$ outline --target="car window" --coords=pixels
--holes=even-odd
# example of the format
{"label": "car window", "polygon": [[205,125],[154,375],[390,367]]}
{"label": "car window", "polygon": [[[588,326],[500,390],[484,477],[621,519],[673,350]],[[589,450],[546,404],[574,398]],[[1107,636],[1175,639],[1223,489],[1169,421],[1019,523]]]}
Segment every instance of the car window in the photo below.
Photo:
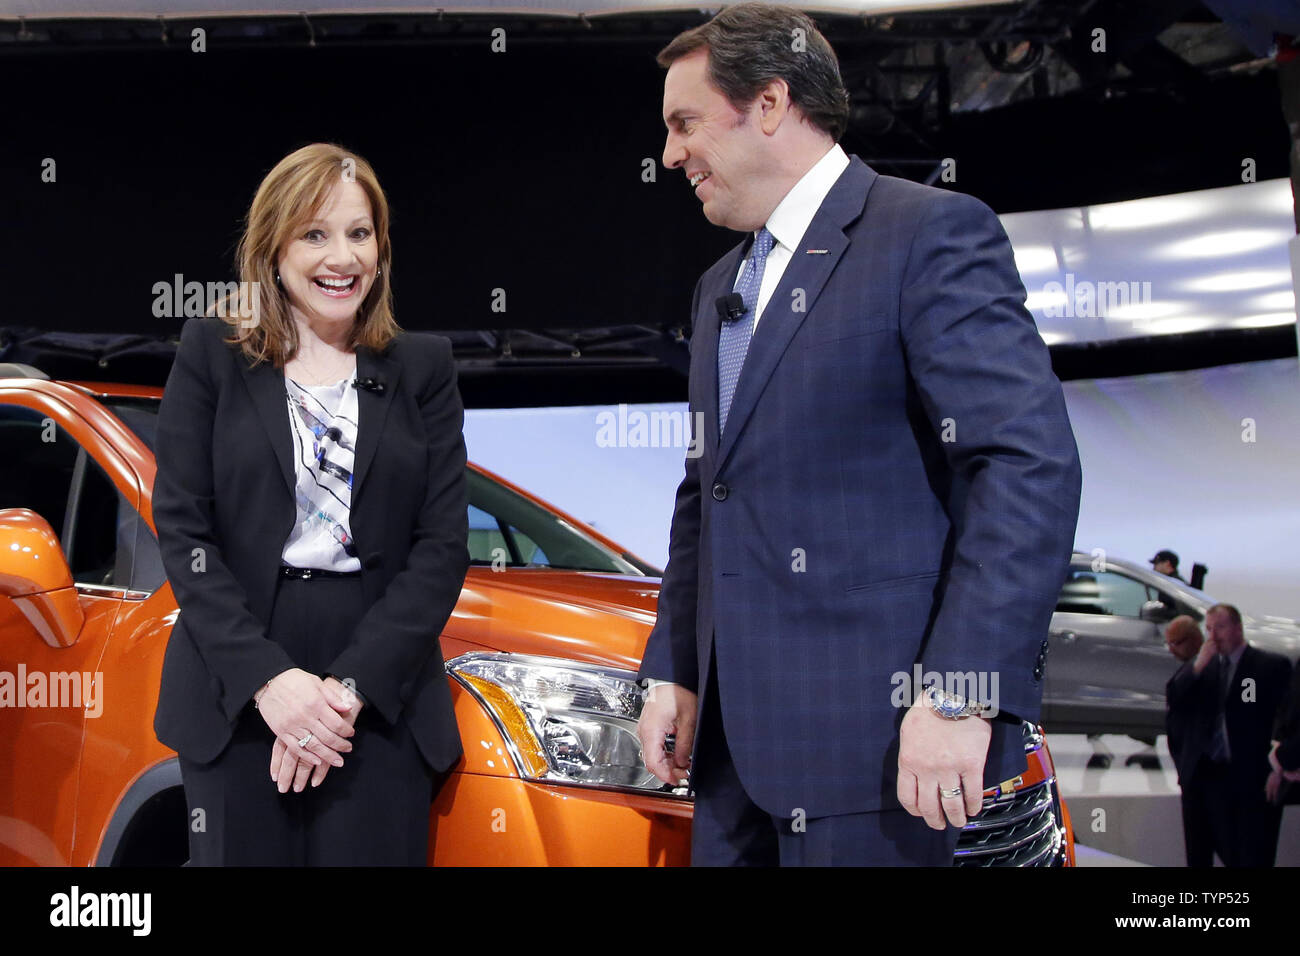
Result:
{"label": "car window", "polygon": [[67,432],[35,409],[18,406],[0,406],[0,460],[6,464],[0,471],[0,508],[26,507],[43,516],[57,536],[75,582],[152,592],[165,579],[156,540],[131,503],[123,497],[99,463]]}
{"label": "car window", "polygon": [[1144,603],[1153,599],[1154,591],[1138,581],[1113,571],[1093,571],[1088,568],[1079,569],[1071,568],[1063,586],[1056,610],[1060,612],[1111,615],[1138,618]]}
{"label": "car window", "polygon": [[77,583],[116,587],[137,591],[152,592],[162,585],[165,575],[156,538],[134,507],[121,493],[97,461],[83,449],[84,471],[81,484],[74,484],[71,502],[73,519],[65,532],[65,550],[74,579]]}
{"label": "car window", "polygon": [[0,471],[0,508],[27,508],[39,514],[62,539],[69,494],[80,447],[50,419],[33,409],[20,406],[0,405],[0,459],[4,464]]}
{"label": "car window", "polygon": [[541,566],[573,570],[585,570],[620,573],[638,573],[636,568],[602,545],[552,513],[506,487],[472,470],[467,473],[468,489],[469,552],[473,563],[510,567]]}

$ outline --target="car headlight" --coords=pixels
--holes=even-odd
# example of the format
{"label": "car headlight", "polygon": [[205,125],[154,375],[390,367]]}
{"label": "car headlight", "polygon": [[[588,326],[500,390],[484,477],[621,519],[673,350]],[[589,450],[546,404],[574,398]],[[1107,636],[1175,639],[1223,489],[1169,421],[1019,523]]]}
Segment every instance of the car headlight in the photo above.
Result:
{"label": "car headlight", "polygon": [[643,704],[643,693],[632,672],[555,658],[515,654],[474,652],[455,658],[447,663],[447,671],[479,701],[501,731],[520,776],[524,779],[651,792],[667,796],[685,795],[666,786],[644,766],[636,726]]}

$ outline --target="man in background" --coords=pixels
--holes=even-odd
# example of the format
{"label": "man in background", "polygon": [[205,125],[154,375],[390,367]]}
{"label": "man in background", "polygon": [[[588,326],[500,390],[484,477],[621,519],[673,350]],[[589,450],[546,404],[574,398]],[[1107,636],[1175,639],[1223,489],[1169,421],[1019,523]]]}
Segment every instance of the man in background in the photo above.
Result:
{"label": "man in background", "polygon": [[1204,740],[1195,736],[1207,723],[1201,719],[1195,679],[1195,664],[1205,643],[1200,628],[1193,617],[1182,614],[1168,623],[1165,633],[1165,641],[1168,649],[1181,664],[1166,684],[1166,728],[1168,748],[1174,763],[1179,783],[1186,857],[1188,867],[1213,866],[1213,839],[1208,820],[1199,811],[1200,803],[1192,799],[1191,779],[1204,745]]}
{"label": "man in background", "polygon": [[1159,550],[1150,562],[1156,572],[1186,583],[1178,571],[1179,557],[1176,553],[1170,550]]}
{"label": "man in background", "polygon": [[1207,610],[1205,621],[1207,639],[1190,665],[1180,668],[1167,688],[1168,706],[1187,722],[1178,767],[1183,794],[1184,827],[1189,866],[1210,866],[1214,852],[1229,867],[1273,866],[1283,807],[1265,794],[1272,769],[1269,762],[1275,722],[1291,678],[1291,664],[1284,656],[1249,646],[1244,640],[1240,611],[1232,605],[1218,604]]}

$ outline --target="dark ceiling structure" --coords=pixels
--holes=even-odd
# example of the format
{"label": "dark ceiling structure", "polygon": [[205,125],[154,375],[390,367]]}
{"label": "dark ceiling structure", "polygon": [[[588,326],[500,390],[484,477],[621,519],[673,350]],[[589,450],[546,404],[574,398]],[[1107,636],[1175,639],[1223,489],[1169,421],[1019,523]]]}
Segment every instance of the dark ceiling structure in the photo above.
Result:
{"label": "dark ceiling structure", "polygon": [[[1290,139],[1281,113],[1276,60],[1250,50],[1241,36],[1202,4],[1172,0],[1027,0],[1017,3],[873,16],[817,15],[817,21],[838,53],[854,107],[844,145],[881,172],[939,185],[944,158],[961,157],[957,188],[981,197],[1000,213],[1079,205],[1239,183],[1241,155],[1257,158],[1259,180],[1287,176]],[[311,62],[403,70],[408,62],[463,64],[499,26],[537,81],[579,85],[587,62],[595,79],[614,56],[639,65],[628,94],[647,101],[635,116],[638,131],[600,141],[600,150],[656,154],[644,134],[657,120],[655,49],[709,14],[696,10],[571,18],[475,14],[366,14],[342,16],[225,16],[220,18],[0,20],[0,78],[10,90],[60,77],[90,97],[105,67],[136,74],[128,90],[144,88],[143,73],[183,62],[196,26],[206,31],[206,44],[243,70],[275,61],[289,71]],[[660,213],[669,222],[642,240],[660,250],[661,282],[630,283],[617,308],[525,309],[513,323],[474,311],[453,291],[425,301],[419,288],[400,286],[399,301],[438,319],[403,325],[438,330],[455,341],[467,404],[502,406],[684,398],[688,335],[685,311],[695,276],[736,240],[706,226],[678,183],[671,198],[629,199],[629,220]],[[146,343],[174,340],[176,334],[112,337],[111,330],[143,332],[143,325],[109,315],[81,353],[49,325],[71,331],[89,324],[36,318],[32,299],[0,322],[0,361],[62,362],[61,375],[162,382],[167,360]],[[1062,378],[1134,373],[1296,353],[1294,329],[1178,336],[1053,350]],[[14,170],[34,160],[61,128],[49,116],[77,101],[71,92],[24,116],[20,102],[16,142],[0,149],[3,212],[27,220],[69,215],[75,204],[48,212],[13,194]],[[613,236],[624,226],[588,209],[576,228]],[[514,284],[541,289],[546,275],[570,282],[558,260]],[[520,120],[515,147],[546,135],[547,127]],[[228,253],[229,245],[196,247],[192,259],[207,263]],[[23,263],[30,241],[11,238],[0,249]],[[250,182],[223,198],[222,215],[246,201]],[[523,97],[520,110],[545,110],[548,105]],[[201,96],[218,97],[219,82]],[[33,145],[21,153],[26,129]],[[628,257],[631,246],[608,253]]]}

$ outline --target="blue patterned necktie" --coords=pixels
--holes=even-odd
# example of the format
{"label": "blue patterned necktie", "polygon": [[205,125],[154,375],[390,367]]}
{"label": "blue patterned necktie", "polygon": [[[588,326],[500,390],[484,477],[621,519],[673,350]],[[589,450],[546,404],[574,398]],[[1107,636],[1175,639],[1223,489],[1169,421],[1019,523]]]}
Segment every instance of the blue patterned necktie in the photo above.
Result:
{"label": "blue patterned necktie", "polygon": [[774,236],[764,227],[757,233],[750,255],[733,290],[741,295],[745,309],[745,314],[736,320],[723,323],[720,333],[718,356],[719,414],[719,439],[724,432],[730,407],[739,376],[755,326],[757,303],[767,257],[774,244]]}

